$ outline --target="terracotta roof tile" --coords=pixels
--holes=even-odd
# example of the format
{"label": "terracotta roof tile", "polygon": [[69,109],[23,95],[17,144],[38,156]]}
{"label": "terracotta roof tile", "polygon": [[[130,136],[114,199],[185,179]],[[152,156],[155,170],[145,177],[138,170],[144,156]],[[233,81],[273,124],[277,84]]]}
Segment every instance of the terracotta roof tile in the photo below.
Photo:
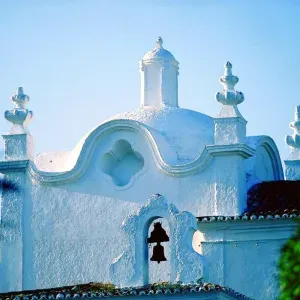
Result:
{"label": "terracotta roof tile", "polygon": [[220,292],[228,295],[236,299],[240,299],[251,300],[251,298],[245,296],[229,288],[209,283],[189,284],[184,284],[180,283],[176,284],[165,283],[157,284],[151,284],[146,286],[138,287],[117,288],[110,284],[94,283],[89,283],[87,284],[83,284],[72,286],[68,286],[56,288],[27,291],[4,293],[6,294],[0,294],[0,300],[29,300],[52,299],[89,298],[115,297],[122,296],[135,296],[154,295],[165,294],[170,295],[174,294],[197,293],[203,293],[210,291]]}
{"label": "terracotta roof tile", "polygon": [[273,181],[271,182],[263,182],[255,185],[248,191],[247,200],[247,208],[246,213],[253,214],[278,214],[276,215],[291,214],[293,213],[298,214],[300,211],[300,181]]}

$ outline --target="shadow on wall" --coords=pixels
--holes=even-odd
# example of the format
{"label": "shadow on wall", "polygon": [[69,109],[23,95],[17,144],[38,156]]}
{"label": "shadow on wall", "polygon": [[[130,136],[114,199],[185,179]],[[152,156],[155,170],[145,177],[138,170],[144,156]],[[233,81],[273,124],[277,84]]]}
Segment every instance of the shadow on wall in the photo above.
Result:
{"label": "shadow on wall", "polygon": [[0,177],[0,189],[1,193],[4,191],[16,192],[20,190],[20,187],[15,183],[9,180],[3,178],[5,177],[1,174]]}
{"label": "shadow on wall", "polygon": [[[1,196],[0,200],[0,204],[1,204],[2,198],[2,196],[3,192],[8,193],[15,193],[20,191],[20,186],[13,182],[4,178],[4,177],[1,173],[0,176],[0,196]],[[3,228],[7,228],[14,229],[15,227],[15,221],[11,218],[7,218],[6,216],[6,220],[4,224],[2,219],[1,221],[1,212],[2,206],[2,205],[0,205],[0,220],[1,222],[0,227],[0,240],[3,238],[1,230],[1,225],[3,230]]]}

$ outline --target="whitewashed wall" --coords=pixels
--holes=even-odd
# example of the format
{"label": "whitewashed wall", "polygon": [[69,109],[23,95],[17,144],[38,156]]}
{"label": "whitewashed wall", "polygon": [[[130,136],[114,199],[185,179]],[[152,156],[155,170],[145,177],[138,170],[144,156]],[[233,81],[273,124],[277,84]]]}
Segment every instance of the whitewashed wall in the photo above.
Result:
{"label": "whitewashed wall", "polygon": [[[121,228],[125,219],[140,220],[133,223],[137,231],[129,230],[129,235],[135,236],[148,221],[159,217],[167,218],[173,240],[170,245],[171,269],[180,266],[172,278],[198,279],[198,268],[206,259],[205,273],[208,279],[217,283],[226,284],[240,291],[241,285],[246,294],[256,293],[249,278],[254,278],[258,271],[258,258],[266,256],[265,268],[261,274],[266,275],[276,256],[277,243],[274,247],[263,231],[257,231],[255,239],[263,241],[262,246],[253,247],[247,236],[238,239],[236,248],[232,248],[231,237],[225,235],[218,241],[219,230],[215,228],[201,240],[202,230],[195,234],[196,221],[195,216],[216,215],[232,216],[242,214],[246,206],[246,190],[258,181],[283,179],[281,161],[275,144],[270,137],[246,138],[246,122],[236,106],[245,100],[243,93],[233,89],[239,78],[232,74],[232,63],[226,62],[224,74],[220,79],[223,86],[222,92],[216,94],[216,100],[222,104],[221,113],[215,119],[199,113],[178,108],[178,63],[172,54],[164,48],[162,39],[158,38],[154,49],[148,52],[140,62],[142,82],[141,91],[141,109],[114,117],[86,135],[72,152],[42,155],[32,163],[33,149],[26,121],[32,118],[32,112],[25,109],[29,98],[20,87],[12,98],[16,108],[6,112],[5,116],[13,125],[10,134],[3,136],[5,141],[5,161],[0,162],[0,172],[4,174],[6,179],[22,183],[18,192],[3,193],[1,205],[0,274],[0,292],[12,290],[43,288],[94,281],[103,282],[123,283],[122,279],[140,270],[138,255],[130,255],[130,247],[141,248],[142,241],[125,236]],[[150,196],[157,193],[162,194],[168,203],[157,202],[157,207],[146,204]],[[267,297],[273,297],[275,278],[266,276],[270,287]],[[112,276],[110,266],[115,261],[119,273]],[[237,276],[241,265],[250,276]],[[267,248],[268,244],[276,253],[267,258]],[[154,271],[151,281],[160,280],[160,274]],[[143,282],[139,271],[139,277],[132,285]],[[248,233],[257,226],[252,225],[244,232]],[[192,248],[193,235],[196,253]],[[201,252],[205,257],[198,261]],[[255,249],[250,251],[247,243]],[[143,208],[148,214],[142,215]],[[163,208],[162,216],[158,210]]]}
{"label": "whitewashed wall", "polygon": [[291,220],[280,219],[278,220],[234,221],[230,222],[217,222],[208,224],[202,223],[198,223],[199,232],[196,237],[198,242],[199,250],[205,257],[207,261],[209,271],[208,276],[209,281],[216,282],[230,287],[254,299],[277,299],[279,291],[278,276],[278,260],[280,256],[280,248],[294,232],[297,224]]}
{"label": "whitewashed wall", "polygon": [[[93,140],[92,150],[89,159],[83,160],[84,170],[81,175],[64,184],[57,181],[53,183],[39,183],[39,177],[33,177],[33,184],[26,187],[26,201],[21,201],[16,194],[14,201],[20,203],[22,213],[22,241],[18,249],[22,248],[22,252],[19,257],[14,257],[14,261],[21,266],[22,272],[17,272],[13,277],[14,284],[2,282],[2,290],[5,291],[19,282],[18,287],[25,289],[41,288],[94,281],[107,282],[111,281],[109,274],[109,267],[112,261],[118,257],[128,245],[120,228],[124,220],[129,216],[136,213],[138,209],[146,203],[152,194],[157,193],[163,195],[168,202],[173,204],[181,211],[190,211],[194,216],[215,215],[234,215],[245,208],[246,172],[243,159],[237,155],[212,157],[197,171],[187,172],[183,175],[165,174],[158,166],[153,154],[153,150],[147,142],[143,133],[134,131],[114,130],[98,139]],[[119,140],[128,142],[135,153],[139,153],[143,158],[142,169],[134,175],[129,183],[122,186],[116,185],[111,176],[103,171],[103,156],[110,152]],[[2,222],[10,208],[4,200],[2,207]],[[132,172],[132,169],[128,169],[125,162],[124,170],[119,166],[118,172]],[[2,276],[12,267],[2,265]],[[15,218],[15,222],[19,222],[20,214],[11,214],[11,219]],[[106,167],[106,171],[112,166],[114,162],[110,162]],[[5,256],[4,260],[9,262],[10,256]],[[47,173],[48,178],[57,174]],[[40,176],[45,176],[45,172],[39,172]],[[119,151],[115,148],[114,155]],[[130,164],[133,157],[129,157]],[[118,284],[118,278],[114,283]]]}

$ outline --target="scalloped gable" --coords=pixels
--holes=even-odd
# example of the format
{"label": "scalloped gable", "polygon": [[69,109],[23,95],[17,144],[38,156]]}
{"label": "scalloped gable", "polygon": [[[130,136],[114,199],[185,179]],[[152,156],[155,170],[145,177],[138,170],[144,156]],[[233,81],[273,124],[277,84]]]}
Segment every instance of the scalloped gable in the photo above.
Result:
{"label": "scalloped gable", "polygon": [[[38,156],[35,161],[36,167],[42,171],[59,172],[68,171],[72,169],[75,165],[85,144],[89,142],[96,131],[100,131],[114,121],[115,125],[118,121],[122,122],[122,120],[132,121],[133,126],[139,127],[143,130],[149,132],[152,136],[158,150],[161,154],[163,160],[167,163],[173,165],[180,165],[194,161],[201,153],[205,146],[213,144],[213,121],[211,117],[194,111],[185,109],[168,107],[158,109],[149,107],[130,112],[119,114],[105,121],[86,134],[79,142],[73,150],[67,153],[57,152],[57,158],[52,154],[43,153]],[[64,157],[64,162],[59,158]],[[55,164],[56,159],[60,162]]]}
{"label": "scalloped gable", "polygon": [[211,145],[205,146],[199,156],[193,161],[189,163],[177,164],[172,165],[165,162],[158,146],[153,136],[146,126],[138,122],[130,120],[112,120],[100,126],[90,134],[82,144],[82,148],[76,154],[78,157],[74,166],[71,170],[59,172],[44,172],[39,170],[35,165],[31,165],[30,171],[31,177],[43,183],[66,182],[72,179],[72,178],[81,176],[87,168],[95,145],[94,141],[98,140],[100,136],[110,130],[124,130],[142,132],[153,151],[153,157],[159,168],[169,175],[188,175],[199,171],[206,167],[210,162],[213,156],[221,154],[226,155],[231,153],[235,153],[240,156],[246,158],[252,156],[255,152],[253,149],[245,144],[235,144],[223,146],[221,145]]}
{"label": "scalloped gable", "polygon": [[[143,132],[146,139],[150,144],[154,154],[153,159],[158,161],[158,163],[169,175],[189,172],[190,173],[204,168],[209,162],[209,157],[207,157],[207,150],[212,151],[213,148],[220,152],[222,147],[213,146],[211,147],[203,145],[202,152],[199,153],[194,145],[194,154],[195,158],[189,163],[180,163],[174,149],[166,140],[163,134],[154,128],[161,128],[161,130],[168,130],[161,126],[157,126],[158,122],[153,124],[158,127],[150,127],[149,124],[154,121],[149,117],[148,121],[144,115],[143,120],[146,124],[130,119],[138,116],[134,114],[123,114],[117,116],[95,128],[83,137],[73,151],[68,152],[46,153],[41,154],[37,157],[33,166],[31,172],[35,178],[42,181],[51,182],[63,180],[67,177],[72,177],[74,173],[83,172],[84,167],[93,148],[93,144],[97,137],[105,133],[106,130],[117,130],[121,128],[131,131]],[[256,149],[261,148],[265,151],[266,158],[272,162],[272,167],[270,171],[272,175],[272,180],[283,180],[283,172],[279,153],[275,143],[269,136],[254,136],[252,137],[247,137],[246,142],[250,149]],[[251,157],[247,159],[245,163],[247,175],[247,183],[248,189],[255,184],[267,178],[258,178],[254,171],[257,164],[256,159],[256,151],[254,151]],[[190,140],[191,146],[197,143],[196,138]],[[118,116],[124,116],[124,119],[118,119]],[[165,122],[166,126],[170,126],[170,122]],[[156,110],[150,111],[152,115]],[[182,147],[187,144],[181,143]],[[168,160],[173,163],[168,164]],[[169,159],[165,160],[166,155]]]}

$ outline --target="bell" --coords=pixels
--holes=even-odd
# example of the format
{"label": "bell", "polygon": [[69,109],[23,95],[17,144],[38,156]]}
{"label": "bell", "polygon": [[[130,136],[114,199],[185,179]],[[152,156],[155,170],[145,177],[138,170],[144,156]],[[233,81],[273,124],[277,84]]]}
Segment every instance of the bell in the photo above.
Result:
{"label": "bell", "polygon": [[169,241],[169,238],[166,232],[162,227],[162,224],[158,222],[156,223],[154,223],[154,229],[151,233],[150,238],[147,239],[147,243],[157,243],[157,245],[153,247],[153,254],[150,260],[152,261],[156,261],[159,263],[162,261],[167,261],[167,260],[164,254],[164,248],[160,243]]}
{"label": "bell", "polygon": [[167,261],[166,257],[165,259],[164,251],[164,247],[158,242],[156,246],[154,246],[153,250],[153,254],[150,260],[153,261],[157,261],[158,265],[161,261]]}
{"label": "bell", "polygon": [[161,223],[157,222],[158,223],[154,223],[154,229],[151,233],[150,238],[147,239],[147,243],[155,243],[155,242],[159,243],[164,242],[168,242],[169,240],[169,238],[165,231],[162,227]]}

